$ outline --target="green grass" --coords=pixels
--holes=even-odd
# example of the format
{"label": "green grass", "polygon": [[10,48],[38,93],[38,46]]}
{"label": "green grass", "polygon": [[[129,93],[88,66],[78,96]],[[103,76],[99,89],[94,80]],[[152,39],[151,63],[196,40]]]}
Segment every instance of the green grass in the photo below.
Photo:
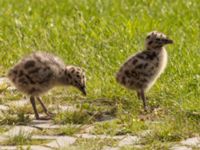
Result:
{"label": "green grass", "polygon": [[81,124],[90,123],[93,118],[89,116],[90,115],[85,112],[81,111],[69,112],[71,111],[65,111],[67,112],[62,112],[56,115],[56,117],[54,119],[54,123],[59,124],[69,124],[67,123],[73,124],[71,123],[76,124]]}
{"label": "green grass", "polygon": [[18,145],[38,145],[50,142],[52,140],[36,139],[32,139],[32,134],[30,133],[26,133],[22,131],[17,135],[11,136],[8,137],[8,140],[1,142],[3,141],[0,141],[0,145],[11,145],[9,146]]}
{"label": "green grass", "polygon": [[[104,125],[96,125],[100,133],[115,134],[120,133],[124,134],[129,133],[134,134],[143,130],[152,130],[153,134],[145,140],[145,144],[161,147],[160,142],[166,142],[177,141],[200,133],[199,115],[200,105],[200,37],[200,4],[198,0],[170,0],[166,1],[158,0],[98,0],[51,0],[47,1],[21,0],[17,1],[11,0],[4,1],[0,0],[0,50],[0,75],[5,77],[8,68],[15,64],[21,57],[33,51],[41,50],[54,53],[59,56],[68,64],[73,64],[85,68],[87,76],[87,88],[88,94],[87,98],[82,97],[77,89],[71,88],[67,90],[53,91],[54,94],[45,97],[45,100],[50,103],[56,103],[56,98],[58,103],[63,103],[80,105],[91,112],[102,112],[110,106],[115,106],[114,117],[119,120],[116,124],[112,122]],[[134,92],[127,90],[116,83],[115,78],[115,74],[126,58],[138,51],[143,49],[145,35],[152,30],[157,30],[165,33],[174,40],[174,44],[167,47],[169,55],[169,62],[165,72],[148,93],[149,101],[149,106],[158,106],[164,111],[157,114],[151,113],[148,115],[141,113],[142,103],[136,97]],[[58,123],[88,123],[87,116],[78,114],[79,120],[70,113],[56,116]],[[22,95],[13,96],[6,93],[6,86],[0,89],[0,95],[7,95],[0,98],[0,103],[4,103],[11,99],[16,99]],[[91,107],[89,101],[93,107],[94,100],[105,99],[112,104],[100,104],[103,108]],[[163,122],[157,124],[151,123],[152,121]]]}
{"label": "green grass", "polygon": [[1,94],[0,99],[0,104],[4,104],[5,102],[13,100],[16,100],[21,99],[19,98],[23,95],[18,92],[11,92],[8,90],[7,90],[9,86],[10,85],[8,85],[4,83],[2,84],[0,84],[0,96]]}
{"label": "green grass", "polygon": [[117,140],[111,139],[85,139],[80,138],[75,142],[76,143],[72,145],[74,146],[63,148],[66,150],[70,149],[71,150],[77,150],[75,149],[84,150],[84,149],[91,150],[100,150],[104,147],[102,146],[116,146],[117,144]]}
{"label": "green grass", "polygon": [[81,127],[72,125],[73,124],[69,124],[62,127],[53,129],[46,129],[34,131],[33,133],[39,135],[44,135],[59,136],[63,136],[65,135],[72,136],[77,133],[79,133],[79,132],[81,129]]}
{"label": "green grass", "polygon": [[8,127],[2,126],[0,126],[0,134],[1,134],[7,131],[8,129]]}
{"label": "green grass", "polygon": [[7,112],[6,112],[2,114],[0,114],[0,125],[26,125],[30,123],[31,121],[31,120],[28,115],[23,113],[24,112],[18,112],[15,114],[11,114]]}

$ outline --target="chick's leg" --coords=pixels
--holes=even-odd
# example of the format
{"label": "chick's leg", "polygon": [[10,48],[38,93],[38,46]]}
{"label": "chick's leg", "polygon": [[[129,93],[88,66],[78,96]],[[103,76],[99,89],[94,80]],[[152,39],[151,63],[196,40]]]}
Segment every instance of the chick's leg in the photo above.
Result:
{"label": "chick's leg", "polygon": [[35,98],[36,97],[32,96],[30,97],[30,101],[32,105],[34,111],[35,117],[38,121],[39,118],[39,114],[38,114],[35,102]]}

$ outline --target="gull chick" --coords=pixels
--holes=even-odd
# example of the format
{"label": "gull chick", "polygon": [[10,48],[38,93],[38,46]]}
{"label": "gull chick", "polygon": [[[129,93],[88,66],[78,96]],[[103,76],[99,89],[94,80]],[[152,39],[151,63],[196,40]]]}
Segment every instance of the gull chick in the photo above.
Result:
{"label": "gull chick", "polygon": [[147,112],[147,104],[145,94],[152,86],[160,75],[161,75],[166,67],[167,63],[167,53],[164,47],[165,45],[174,43],[171,39],[170,39],[164,34],[160,32],[154,31],[148,34],[145,40],[145,48],[143,51],[139,52],[132,56],[122,65],[120,69],[116,75],[116,79],[118,83],[124,86],[129,89],[135,90],[137,93],[139,99],[142,99],[145,112],[146,110]]}
{"label": "gull chick", "polygon": [[50,114],[41,99],[40,96],[52,88],[56,86],[73,86],[77,88],[85,95],[86,95],[86,80],[85,73],[81,68],[74,66],[66,66],[62,60],[56,56],[52,54],[44,52],[35,52],[25,57],[17,63],[14,67],[10,69],[7,76],[18,90],[30,96],[30,101],[32,105],[36,119],[41,119],[36,108],[35,100],[38,100],[47,116],[50,117]]}

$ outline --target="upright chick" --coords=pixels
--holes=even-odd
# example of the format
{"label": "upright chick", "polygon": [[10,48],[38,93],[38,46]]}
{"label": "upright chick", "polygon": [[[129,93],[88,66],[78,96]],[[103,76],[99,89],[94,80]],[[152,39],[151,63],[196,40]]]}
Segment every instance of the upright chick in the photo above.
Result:
{"label": "upright chick", "polygon": [[119,71],[116,75],[116,78],[117,82],[121,84],[127,88],[130,89],[136,90],[138,97],[138,98],[143,100],[144,109],[146,112],[147,108],[147,105],[146,101],[145,92],[149,90],[156,80],[164,70],[167,64],[167,53],[164,47],[163,46],[167,44],[172,44],[173,42],[172,40],[168,38],[162,33],[155,31],[153,31],[147,35],[145,42],[145,50],[136,54],[135,55],[130,57],[121,67]]}
{"label": "upright chick", "polygon": [[35,52],[26,57],[25,57],[17,63],[14,67],[10,69],[8,73],[8,77],[12,82],[18,90],[30,96],[30,101],[32,105],[35,114],[35,118],[37,119],[41,119],[37,111],[35,103],[35,99],[37,99],[41,105],[45,113],[49,116],[50,116],[50,114],[45,106],[39,96],[52,88],[56,86],[62,85],[63,86],[73,86],[77,88],[85,95],[86,95],[86,82],[85,73],[81,68],[73,66],[65,66],[64,62],[62,60],[55,56],[51,54],[44,52]]}

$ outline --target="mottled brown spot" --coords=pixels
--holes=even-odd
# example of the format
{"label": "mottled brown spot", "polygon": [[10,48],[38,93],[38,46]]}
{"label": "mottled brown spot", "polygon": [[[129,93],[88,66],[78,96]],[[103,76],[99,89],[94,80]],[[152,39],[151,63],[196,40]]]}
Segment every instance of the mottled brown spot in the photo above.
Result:
{"label": "mottled brown spot", "polygon": [[145,68],[150,64],[146,63],[144,64],[144,68]]}
{"label": "mottled brown spot", "polygon": [[153,65],[150,69],[151,70],[149,71],[154,70],[154,66]]}
{"label": "mottled brown spot", "polygon": [[125,83],[125,79],[127,79],[123,76],[121,81],[124,85]]}
{"label": "mottled brown spot", "polygon": [[129,71],[127,70],[124,71],[124,72],[127,77],[130,77],[131,75]]}
{"label": "mottled brown spot", "polygon": [[18,74],[18,71],[14,69],[12,71],[13,74]]}
{"label": "mottled brown spot", "polygon": [[35,83],[31,78],[29,75],[25,75],[28,80],[31,84],[35,84]]}
{"label": "mottled brown spot", "polygon": [[138,57],[137,58],[141,59],[145,59],[145,56],[141,54],[136,56]]}
{"label": "mottled brown spot", "polygon": [[149,40],[148,45],[151,45],[153,42],[154,41],[150,41]]}
{"label": "mottled brown spot", "polygon": [[74,82],[77,87],[81,87],[80,86],[79,82],[75,80]]}
{"label": "mottled brown spot", "polygon": [[50,81],[53,74],[51,71],[44,79],[44,80],[39,81],[39,84],[44,84],[45,82],[48,83]]}
{"label": "mottled brown spot", "polygon": [[26,62],[24,66],[25,69],[27,69],[35,66],[35,62],[32,60],[30,60]]}
{"label": "mottled brown spot", "polygon": [[148,56],[145,58],[152,60],[156,57],[157,57],[156,53],[154,51],[153,53],[149,53],[145,54]]}
{"label": "mottled brown spot", "polygon": [[141,72],[140,74],[143,76],[147,77],[152,76],[150,74]]}
{"label": "mottled brown spot", "polygon": [[71,74],[68,73],[67,75],[69,79],[70,78],[71,79],[72,78]]}
{"label": "mottled brown spot", "polygon": [[24,72],[21,70],[20,69],[18,77],[20,77],[24,75]]}
{"label": "mottled brown spot", "polygon": [[146,80],[148,79],[143,78],[139,80],[143,83],[148,81]]}
{"label": "mottled brown spot", "polygon": [[24,84],[28,84],[28,80],[27,82],[25,78],[21,78],[17,81],[20,83]]}
{"label": "mottled brown spot", "polygon": [[159,65],[158,61],[155,65],[157,68]]}
{"label": "mottled brown spot", "polygon": [[73,67],[71,70],[71,73],[74,73],[75,71],[75,69]]}
{"label": "mottled brown spot", "polygon": [[69,74],[68,73],[67,69],[65,69],[64,72],[65,75]]}
{"label": "mottled brown spot", "polygon": [[133,80],[130,81],[130,86],[131,86],[135,85],[135,81]]}
{"label": "mottled brown spot", "polygon": [[38,73],[40,69],[38,66],[37,68],[35,68],[27,72],[30,74]]}
{"label": "mottled brown spot", "polygon": [[143,66],[143,64],[140,64],[135,67],[137,69],[141,69]]}
{"label": "mottled brown spot", "polygon": [[13,78],[12,81],[13,82],[15,83],[16,82],[16,78]]}
{"label": "mottled brown spot", "polygon": [[47,67],[46,67],[42,70],[46,71],[51,69],[49,66]]}
{"label": "mottled brown spot", "polygon": [[133,66],[134,65],[139,61],[136,59],[134,59],[132,62]]}
{"label": "mottled brown spot", "polygon": [[131,71],[132,76],[137,77],[137,72],[134,70]]}

